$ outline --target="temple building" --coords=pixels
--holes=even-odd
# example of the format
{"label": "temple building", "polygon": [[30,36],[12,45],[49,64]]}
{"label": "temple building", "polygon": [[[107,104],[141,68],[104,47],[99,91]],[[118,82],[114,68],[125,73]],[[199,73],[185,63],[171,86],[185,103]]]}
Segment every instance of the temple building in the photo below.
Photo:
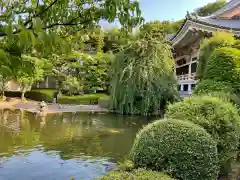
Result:
{"label": "temple building", "polygon": [[196,82],[195,76],[197,67],[200,50],[200,45],[203,40],[207,37],[211,37],[212,33],[219,31],[224,31],[233,33],[236,38],[240,38],[240,0],[231,0],[225,6],[209,16],[204,17],[200,17],[195,15],[191,15],[188,13],[183,24],[176,34],[168,35],[174,49],[175,69],[179,85],[179,89],[181,96],[186,96],[190,95],[195,86]]}

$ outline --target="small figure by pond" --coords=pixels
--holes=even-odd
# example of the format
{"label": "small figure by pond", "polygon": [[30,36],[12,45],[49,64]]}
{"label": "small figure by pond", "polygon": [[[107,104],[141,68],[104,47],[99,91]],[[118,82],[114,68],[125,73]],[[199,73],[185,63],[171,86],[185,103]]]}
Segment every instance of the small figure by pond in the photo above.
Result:
{"label": "small figure by pond", "polygon": [[35,113],[40,116],[44,116],[48,113],[46,112],[47,110],[47,104],[43,101],[42,100],[39,104],[39,108],[36,109],[39,110]]}
{"label": "small figure by pond", "polygon": [[58,107],[59,109],[63,107],[62,106],[61,103],[60,105],[58,101],[60,94],[60,92],[58,91],[54,93],[53,96],[53,104],[58,104]]}

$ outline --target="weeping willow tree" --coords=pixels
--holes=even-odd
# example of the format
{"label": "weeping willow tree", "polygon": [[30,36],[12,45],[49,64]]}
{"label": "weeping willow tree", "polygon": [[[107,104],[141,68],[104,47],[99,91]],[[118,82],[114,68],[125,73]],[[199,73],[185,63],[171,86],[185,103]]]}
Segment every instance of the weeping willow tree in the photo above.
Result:
{"label": "weeping willow tree", "polygon": [[178,99],[178,95],[176,87],[176,80],[173,69],[174,61],[173,63],[171,48],[167,41],[163,38],[160,39],[148,37],[149,38],[140,38],[137,40],[128,44],[117,56],[113,64],[113,72],[114,72],[111,84],[111,94],[110,107],[117,112],[123,114],[133,114],[150,115],[159,113],[159,110],[163,109],[167,102],[176,100]]}

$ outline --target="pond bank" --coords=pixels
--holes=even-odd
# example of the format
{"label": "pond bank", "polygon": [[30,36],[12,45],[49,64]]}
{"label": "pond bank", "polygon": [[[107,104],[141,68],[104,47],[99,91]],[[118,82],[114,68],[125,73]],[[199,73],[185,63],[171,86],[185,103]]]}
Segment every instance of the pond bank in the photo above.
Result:
{"label": "pond bank", "polygon": [[[104,108],[102,108],[98,105],[82,105],[64,104],[47,104],[47,109],[43,112],[46,114],[54,113],[71,112],[109,112],[109,110]],[[6,109],[4,108],[13,109],[21,109],[26,111],[35,113],[39,111],[38,109],[39,107],[39,103],[38,101],[28,100],[24,102],[17,98],[12,98],[8,101],[4,101],[0,102],[0,109]]]}

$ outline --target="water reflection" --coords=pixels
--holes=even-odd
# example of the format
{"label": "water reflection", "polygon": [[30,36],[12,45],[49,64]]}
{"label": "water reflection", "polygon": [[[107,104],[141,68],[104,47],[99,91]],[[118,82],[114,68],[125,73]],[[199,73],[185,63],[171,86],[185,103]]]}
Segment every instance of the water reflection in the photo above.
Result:
{"label": "water reflection", "polygon": [[[55,115],[49,115],[45,117],[38,117],[33,114],[22,111],[1,110],[0,115],[0,178],[13,179],[20,176],[22,180],[28,178],[23,173],[28,170],[35,179],[42,179],[42,175],[47,173],[53,172],[62,167],[61,172],[58,173],[58,178],[54,177],[54,179],[63,179],[71,175],[84,179],[91,179],[104,173],[111,163],[104,158],[109,158],[114,162],[123,158],[129,151],[132,145],[136,132],[144,125],[148,123],[148,120],[138,117],[128,117],[106,114],[70,113],[66,113]],[[42,168],[41,172],[35,172],[33,168]],[[53,179],[49,174],[44,179]],[[21,165],[22,161],[27,163]],[[47,163],[47,168],[43,165]],[[14,174],[12,176],[5,174]],[[64,166],[60,166],[63,162]]]}

